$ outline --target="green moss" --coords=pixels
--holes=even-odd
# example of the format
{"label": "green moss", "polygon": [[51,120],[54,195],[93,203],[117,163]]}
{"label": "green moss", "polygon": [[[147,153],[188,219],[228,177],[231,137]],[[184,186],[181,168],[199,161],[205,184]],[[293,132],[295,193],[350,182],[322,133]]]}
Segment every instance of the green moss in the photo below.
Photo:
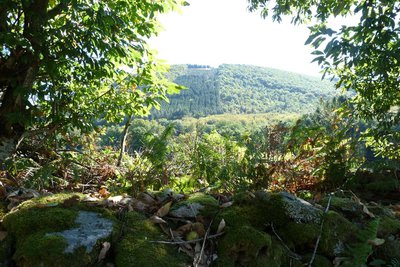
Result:
{"label": "green moss", "polygon": [[4,240],[0,241],[0,266],[11,266],[10,262],[12,257],[13,251],[13,240],[10,234]]}
{"label": "green moss", "polygon": [[393,210],[387,207],[380,205],[369,205],[367,207],[370,212],[376,216],[382,217],[386,216],[390,217],[394,217]]}
{"label": "green moss", "polygon": [[[345,198],[332,196],[330,202],[330,208],[331,210],[340,211],[349,211],[354,212],[360,210],[360,205],[354,200],[349,198]],[[321,200],[321,204],[325,207],[327,206],[329,199],[329,197],[327,197]]]}
{"label": "green moss", "polygon": [[31,234],[39,231],[48,232],[55,232],[64,230],[73,227],[75,224],[75,220],[78,214],[78,212],[74,210],[70,210],[56,207],[54,208],[40,208],[22,209],[15,212],[11,212],[4,217],[3,223],[8,232],[15,236],[17,241],[22,240]]}
{"label": "green moss", "polygon": [[200,214],[204,216],[212,216],[218,211],[219,207],[218,201],[213,197],[209,195],[202,193],[196,193],[189,196],[189,198],[174,205],[171,209],[172,211],[177,210],[184,206],[188,207],[192,204],[196,203],[201,205],[202,207],[199,211]]}
{"label": "green moss", "polygon": [[246,225],[250,225],[259,228],[259,227],[263,228],[267,222],[263,210],[258,207],[254,205],[250,206],[238,206],[234,205],[222,211],[218,216],[216,220],[214,220],[218,225],[222,218],[225,220],[227,227],[234,227]]}
{"label": "green moss", "polygon": [[384,237],[390,235],[390,234],[395,235],[399,233],[400,233],[400,220],[386,216],[380,218],[380,222],[378,230],[378,235]]}
{"label": "green moss", "polygon": [[255,202],[254,199],[254,195],[246,191],[244,192],[240,192],[236,193],[233,197],[233,201],[236,205],[239,204],[239,205],[252,204]]}
{"label": "green moss", "polygon": [[39,266],[67,266],[76,267],[88,265],[91,261],[91,259],[89,255],[85,253],[85,249],[83,247],[76,250],[71,258],[71,254],[65,254],[64,250],[67,246],[67,244],[63,237],[52,235],[47,236],[44,231],[30,235],[26,239],[21,241],[13,257],[18,266],[33,266],[31,267]]}
{"label": "green moss", "polygon": [[175,266],[187,266],[188,258],[184,255],[178,252],[175,247],[162,244],[152,243],[148,241],[155,240],[165,240],[165,237],[161,233],[158,227],[148,220],[141,214],[134,212],[128,212],[125,219],[126,231],[124,237],[116,249],[116,256],[115,260],[116,266],[126,267],[143,266],[155,267],[160,266],[172,267]]}
{"label": "green moss", "polygon": [[[4,218],[3,223],[10,236],[12,236],[15,249],[13,253],[13,258],[19,266],[84,266],[92,264],[97,258],[98,249],[94,249],[91,253],[86,253],[85,246],[74,250],[73,254],[64,254],[67,243],[63,237],[55,235],[46,235],[46,233],[62,232],[62,231],[76,227],[77,225],[75,221],[79,212],[79,205],[74,204],[72,208],[67,208],[58,204],[76,194],[61,194],[36,199],[25,202],[14,211],[7,214]],[[112,218],[111,214],[105,212],[106,216]]]}
{"label": "green moss", "polygon": [[269,215],[268,222],[269,222],[273,223],[276,227],[287,225],[285,224],[290,220],[286,214],[285,213],[286,208],[282,199],[282,196],[279,194],[272,194],[269,200],[265,205],[266,206],[262,207],[265,213]]}
{"label": "green moss", "polygon": [[391,240],[389,239],[385,239],[385,243],[382,245],[377,247],[374,252],[374,256],[377,258],[382,259],[388,262],[389,262],[394,259],[400,259],[400,239]]}
{"label": "green moss", "polygon": [[249,266],[260,267],[273,267],[290,266],[294,266],[296,261],[288,256],[288,252],[287,249],[282,246],[280,241],[276,240],[277,239],[272,238],[271,246],[266,250],[265,249],[264,253],[260,253],[254,261],[250,262]]}
{"label": "green moss", "polygon": [[39,205],[50,206],[48,207],[55,206],[56,206],[63,203],[65,200],[70,198],[74,196],[78,196],[81,199],[85,198],[85,195],[77,193],[61,193],[57,194],[46,196],[31,199],[26,201],[22,203],[18,206],[18,209],[27,209],[35,207]]}
{"label": "green moss", "polygon": [[196,194],[192,194],[186,201],[188,203],[198,203],[202,205],[209,206],[213,206],[215,207],[219,205],[217,200],[213,197],[209,195],[202,193],[194,193]]}
{"label": "green moss", "polygon": [[255,263],[258,256],[262,254],[267,251],[268,247],[271,247],[272,243],[271,237],[266,233],[260,231],[250,226],[240,226],[233,228],[229,229],[224,237],[220,241],[218,247],[218,252],[219,258],[217,266],[235,266],[235,264],[239,264],[241,266],[247,266]]}
{"label": "green moss", "polygon": [[289,222],[286,226],[280,229],[279,233],[284,240],[290,241],[290,243],[294,244],[296,248],[296,251],[305,251],[310,248],[313,248],[318,237],[320,233],[320,225],[314,224],[305,224],[301,223]]}
{"label": "green moss", "polygon": [[5,216],[8,210],[7,211],[7,206],[6,202],[2,201],[0,201],[0,220]]}
{"label": "green moss", "polygon": [[[325,257],[321,255],[316,254],[314,259],[313,262],[312,266],[319,267],[332,267],[333,265],[332,261]],[[302,266],[307,266],[311,259],[313,255],[314,254],[308,254],[303,256],[302,261],[303,262]]]}
{"label": "green moss", "polygon": [[378,180],[367,184],[365,185],[365,189],[372,192],[379,193],[383,193],[387,192],[396,191],[400,188],[399,181],[396,179],[391,179]]}
{"label": "green moss", "polygon": [[345,247],[344,245],[348,243],[348,241],[354,240],[355,236],[358,231],[356,227],[349,221],[338,213],[333,211],[329,211],[328,213],[324,215],[324,224],[320,242],[319,247],[319,251],[324,255],[329,256],[336,256],[342,254],[344,251]]}

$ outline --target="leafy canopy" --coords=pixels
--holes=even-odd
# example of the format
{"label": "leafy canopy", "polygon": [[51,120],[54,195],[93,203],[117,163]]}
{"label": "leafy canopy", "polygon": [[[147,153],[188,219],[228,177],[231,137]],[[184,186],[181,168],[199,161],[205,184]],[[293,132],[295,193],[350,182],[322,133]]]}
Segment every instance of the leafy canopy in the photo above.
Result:
{"label": "leafy canopy", "polygon": [[13,135],[18,127],[25,130],[29,127],[38,128],[71,128],[76,127],[84,131],[92,129],[96,119],[104,119],[117,122],[124,119],[125,114],[142,115],[148,113],[152,106],[158,107],[160,101],[166,99],[166,93],[173,93],[178,89],[159,74],[166,70],[154,58],[152,53],[146,43],[147,39],[158,32],[157,15],[178,7],[178,0],[155,1],[151,0],[132,1],[128,0],[109,1],[89,0],[0,0],[0,121],[1,135]]}
{"label": "leafy canopy", "polygon": [[[315,49],[313,53],[317,57],[313,60],[318,62],[324,70],[324,75],[329,75],[338,78],[337,87],[347,90],[355,90],[357,94],[353,100],[356,107],[356,114],[363,118],[375,120],[377,124],[375,128],[369,130],[375,133],[373,140],[380,142],[379,149],[389,157],[400,157],[400,134],[396,127],[400,122],[400,85],[399,81],[400,71],[400,18],[398,14],[400,10],[400,2],[389,0],[347,0],[343,1],[325,0],[312,1],[308,0],[297,1],[293,0],[271,2],[267,0],[249,0],[249,7],[250,11],[261,10],[261,16],[266,17],[271,11],[274,20],[281,21],[283,16],[287,15],[292,17],[292,24],[305,23],[310,24],[310,35],[305,44],[311,44]],[[358,20],[354,25],[344,25],[339,29],[330,28],[329,19],[336,17],[345,17],[352,16]]]}

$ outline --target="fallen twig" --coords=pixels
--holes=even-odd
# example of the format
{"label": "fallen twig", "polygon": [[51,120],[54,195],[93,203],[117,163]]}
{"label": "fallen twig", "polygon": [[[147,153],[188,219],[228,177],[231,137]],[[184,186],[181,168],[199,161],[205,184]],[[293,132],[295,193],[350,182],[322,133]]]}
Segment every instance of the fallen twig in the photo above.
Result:
{"label": "fallen twig", "polygon": [[291,251],[289,247],[288,247],[277,233],[274,228],[273,223],[271,223],[271,228],[273,232],[280,241],[285,248],[287,249],[290,254],[288,256],[292,258],[297,260],[301,260],[301,256]]}
{"label": "fallen twig", "polygon": [[[312,267],[312,263],[314,262],[316,256],[317,250],[319,245],[323,230],[324,218],[323,219],[320,226],[320,232],[315,244],[313,254],[308,265],[308,267]],[[324,212],[324,214],[327,214],[328,210],[329,211],[332,195],[330,195],[328,201],[327,206]]]}
{"label": "fallen twig", "polygon": [[[205,238],[196,239],[188,241],[156,241],[158,240],[152,241],[148,241],[152,243],[167,244],[175,245],[184,244],[191,244],[202,241],[206,238],[204,237]],[[209,239],[216,238],[223,235],[226,232],[221,232],[221,233],[213,235],[209,235],[207,238]]]}
{"label": "fallen twig", "polygon": [[195,262],[194,267],[198,267],[199,263],[201,262],[202,256],[204,252],[205,245],[208,235],[210,231],[210,228],[213,222],[214,218],[213,218],[210,223],[203,239],[203,243],[201,249],[200,254],[198,258]]}

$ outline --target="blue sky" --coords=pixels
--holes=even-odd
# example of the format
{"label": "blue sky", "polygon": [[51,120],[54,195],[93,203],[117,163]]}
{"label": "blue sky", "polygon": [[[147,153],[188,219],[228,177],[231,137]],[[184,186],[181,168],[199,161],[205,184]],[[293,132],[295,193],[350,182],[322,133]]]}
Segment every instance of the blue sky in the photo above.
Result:
{"label": "blue sky", "polygon": [[163,25],[164,29],[158,36],[150,40],[150,46],[158,51],[158,57],[165,60],[170,64],[205,64],[215,66],[225,63],[232,64],[247,64],[270,67],[315,76],[320,76],[320,69],[316,63],[310,63],[314,57],[310,54],[313,49],[303,45],[308,36],[308,30],[306,26],[294,26],[290,24],[288,19],[280,24],[276,22],[272,22],[271,18],[263,19],[256,13],[247,12],[247,0],[189,0],[190,6],[182,8],[182,13],[171,13],[161,16],[160,20]]}

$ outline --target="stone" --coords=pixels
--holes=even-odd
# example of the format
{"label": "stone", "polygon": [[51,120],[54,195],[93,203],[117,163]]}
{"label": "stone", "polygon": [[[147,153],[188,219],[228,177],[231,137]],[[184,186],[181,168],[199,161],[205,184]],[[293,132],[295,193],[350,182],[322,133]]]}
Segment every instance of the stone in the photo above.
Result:
{"label": "stone", "polygon": [[79,212],[75,222],[79,225],[77,228],[70,229],[59,232],[48,233],[45,235],[54,235],[61,236],[67,241],[68,245],[63,252],[67,253],[71,253],[77,248],[82,246],[86,248],[86,252],[90,253],[98,240],[109,237],[111,235],[113,228],[113,222],[100,216],[100,214],[94,212],[80,211]]}
{"label": "stone", "polygon": [[319,209],[313,206],[308,202],[293,195],[289,193],[285,192],[279,192],[281,193],[274,194],[269,201],[272,206],[277,205],[272,209],[276,212],[284,212],[287,217],[294,221],[298,223],[311,223],[320,224],[321,222],[323,212]]}
{"label": "stone", "polygon": [[[13,260],[13,264],[20,267],[63,266],[74,267],[87,266],[91,266],[98,261],[98,255],[101,248],[100,244],[104,241],[110,241],[114,226],[114,218],[105,210],[92,207],[92,211],[82,210],[83,209],[88,209],[79,203],[70,207],[64,207],[63,202],[76,194],[57,194],[51,196],[32,199],[24,202],[11,212],[6,215],[3,220],[3,225],[10,237],[12,250],[10,253],[3,249],[0,249],[7,252],[9,260]],[[107,219],[102,216],[107,213]]]}
{"label": "stone", "polygon": [[203,193],[194,193],[186,200],[179,202],[172,207],[169,214],[175,217],[184,218],[194,218],[201,214],[210,215],[218,210],[218,201],[211,196]]}

